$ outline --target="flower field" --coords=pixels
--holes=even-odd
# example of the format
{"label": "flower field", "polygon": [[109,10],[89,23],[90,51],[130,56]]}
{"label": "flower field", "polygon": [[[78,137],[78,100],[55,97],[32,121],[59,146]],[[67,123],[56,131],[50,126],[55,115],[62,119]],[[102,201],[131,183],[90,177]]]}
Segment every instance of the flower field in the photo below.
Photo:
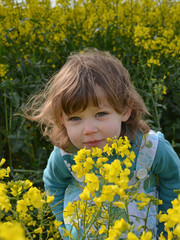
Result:
{"label": "flower field", "polygon": [[[180,29],[180,2],[176,0],[63,0],[57,0],[55,6],[51,6],[50,0],[24,0],[20,1],[12,0],[0,0],[0,110],[1,114],[0,125],[0,159],[7,158],[6,167],[10,166],[11,171],[7,173],[23,191],[33,188],[30,185],[26,186],[25,179],[30,179],[35,186],[43,188],[42,179],[42,171],[46,165],[49,154],[52,149],[52,145],[42,138],[39,130],[35,124],[28,121],[21,116],[22,109],[28,98],[43,87],[51,76],[58,71],[65,62],[68,55],[73,51],[79,51],[91,47],[109,51],[121,60],[124,66],[128,69],[132,81],[144,100],[151,115],[148,121],[152,129],[162,131],[180,156],[180,79],[179,75]],[[41,211],[33,203],[29,203],[28,208],[33,208],[36,212]],[[15,196],[10,193],[11,197],[23,196],[21,191]],[[44,194],[42,203],[46,204],[47,198]],[[9,185],[5,189],[9,191],[13,187]],[[43,223],[38,219],[38,226]],[[39,236],[42,237],[40,228]],[[179,206],[175,202],[173,206]]]}

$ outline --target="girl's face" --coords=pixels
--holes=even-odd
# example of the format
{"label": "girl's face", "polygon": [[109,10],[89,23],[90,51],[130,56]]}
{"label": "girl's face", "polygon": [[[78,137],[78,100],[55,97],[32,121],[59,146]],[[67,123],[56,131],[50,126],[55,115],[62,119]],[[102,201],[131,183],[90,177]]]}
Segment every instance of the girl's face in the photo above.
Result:
{"label": "girl's face", "polygon": [[129,108],[125,113],[121,114],[117,113],[114,109],[108,102],[104,92],[98,85],[95,91],[99,101],[99,107],[94,106],[91,101],[84,111],[76,112],[70,115],[66,115],[63,111],[63,114],[61,120],[66,128],[68,136],[70,140],[74,146],[80,149],[85,147],[88,149],[92,147],[98,147],[103,149],[107,142],[107,138],[119,137],[121,132],[121,123],[127,121],[131,113],[131,111]]}

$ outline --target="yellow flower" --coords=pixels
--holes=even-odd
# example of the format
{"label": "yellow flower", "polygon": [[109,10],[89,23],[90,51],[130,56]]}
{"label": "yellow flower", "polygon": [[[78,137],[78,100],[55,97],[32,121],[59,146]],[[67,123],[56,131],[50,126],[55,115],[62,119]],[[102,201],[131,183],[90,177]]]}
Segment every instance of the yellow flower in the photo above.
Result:
{"label": "yellow flower", "polygon": [[136,197],[137,200],[141,202],[137,202],[138,208],[139,209],[144,209],[142,208],[146,206],[150,203],[151,199],[147,196],[144,194],[146,193],[140,193],[142,194],[137,194]]}
{"label": "yellow flower", "polygon": [[[180,194],[179,194],[177,199],[175,199],[171,202],[172,204],[172,208],[170,208],[167,210],[167,214],[163,214],[160,212],[158,216],[159,222],[164,222],[165,230],[167,231],[168,235],[168,239],[173,239],[173,237],[180,237],[180,203]],[[165,239],[164,238],[164,237],[161,233],[161,240]],[[171,228],[172,230],[172,231],[170,230]]]}
{"label": "yellow flower", "polygon": [[22,192],[22,185],[14,184],[12,188],[10,188],[11,192],[11,194],[15,197],[21,194]]}
{"label": "yellow flower", "polygon": [[143,226],[141,225],[140,224],[137,228],[137,231],[140,231],[141,230]]}
{"label": "yellow flower", "polygon": [[28,179],[24,181],[23,184],[24,189],[28,189],[29,188],[34,184],[29,180]]}
{"label": "yellow flower", "polygon": [[125,167],[130,168],[132,165],[132,163],[130,159],[128,158],[127,158],[122,162],[127,166]]}
{"label": "yellow flower", "polygon": [[108,233],[108,238],[104,239],[107,240],[116,240],[120,239],[120,238],[122,234],[121,232],[116,229],[110,229]]}
{"label": "yellow flower", "polygon": [[126,231],[127,229],[129,232],[130,228],[130,225],[127,223],[126,222],[122,217],[120,220],[116,220],[114,223],[113,227],[109,230],[108,234],[108,238],[105,239],[108,240],[119,239],[121,237],[122,233]]}
{"label": "yellow flower", "polygon": [[46,201],[47,203],[51,203],[54,199],[54,195],[52,195],[50,196],[48,192],[47,193],[46,197],[47,197]]}
{"label": "yellow flower", "polygon": [[68,202],[68,205],[65,207],[63,215],[65,216],[63,217],[66,217],[71,216],[75,209],[75,206],[72,204],[74,203]]}
{"label": "yellow flower", "polygon": [[2,211],[4,210],[6,212],[10,211],[12,206],[11,205],[9,197],[6,195],[7,191],[7,187],[6,184],[2,183],[0,183],[0,210]]}
{"label": "yellow flower", "polygon": [[116,220],[114,224],[113,229],[117,229],[118,231],[123,232],[126,230],[130,230],[130,226],[122,217],[120,220]]}
{"label": "yellow flower", "polygon": [[127,236],[127,240],[139,240],[139,239],[134,233],[130,232],[129,232]]}
{"label": "yellow flower", "polygon": [[82,178],[83,177],[85,173],[83,168],[82,165],[83,164],[79,164],[75,165],[72,165],[71,167],[73,171],[73,172],[77,173],[77,177],[80,178]]}
{"label": "yellow flower", "polygon": [[108,161],[108,158],[106,157],[99,157],[96,162],[96,167],[99,169],[103,164],[104,163]]}
{"label": "yellow flower", "polygon": [[106,226],[104,225],[103,224],[99,230],[99,233],[100,235],[106,231]]}
{"label": "yellow flower", "polygon": [[69,231],[64,228],[62,228],[64,231],[63,237],[64,235],[64,237],[68,237],[73,238],[73,237]]}
{"label": "yellow flower", "polygon": [[99,190],[99,180],[97,176],[93,173],[87,173],[85,176],[85,181],[87,184],[87,186],[90,190],[92,187],[93,191],[96,190],[96,191]]}
{"label": "yellow flower", "polygon": [[10,201],[10,200],[7,195],[1,195],[0,198],[0,210],[3,211],[3,209],[6,213],[12,209],[12,207]]}
{"label": "yellow flower", "polygon": [[86,187],[84,187],[83,191],[79,196],[81,200],[90,200],[91,199],[90,194],[90,192],[88,188]]}
{"label": "yellow flower", "polygon": [[28,210],[27,206],[30,205],[29,201],[27,201],[27,199],[24,200],[22,199],[17,201],[17,205],[16,208],[17,212],[22,212],[26,213]]}
{"label": "yellow flower", "polygon": [[91,228],[90,231],[92,235],[96,235],[94,234],[96,233],[94,228]]}
{"label": "yellow flower", "polygon": [[125,207],[125,203],[123,202],[113,202],[113,206],[114,205],[122,209],[126,208]]}
{"label": "yellow flower", "polygon": [[162,94],[165,95],[167,94],[167,90],[166,86],[163,86]]}
{"label": "yellow flower", "polygon": [[34,207],[37,208],[41,208],[44,202],[44,200],[42,198],[40,190],[39,191],[36,187],[32,187],[28,190],[27,195],[29,199],[29,200]]}
{"label": "yellow flower", "polygon": [[60,222],[55,219],[54,222],[55,227],[58,229],[58,227],[62,225],[64,223],[62,221]]}
{"label": "yellow flower", "polygon": [[85,159],[87,160],[84,162],[84,168],[88,170],[88,171],[92,169],[93,167],[94,162],[92,158],[89,157]]}
{"label": "yellow flower", "polygon": [[[167,230],[168,236],[168,240],[173,240],[173,232],[168,229]],[[166,230],[166,229],[165,228],[165,230]]]}
{"label": "yellow flower", "polygon": [[177,225],[176,226],[174,230],[173,229],[173,234],[179,237],[177,238],[180,238],[180,221],[179,219],[179,224]]}
{"label": "yellow flower", "polygon": [[4,179],[5,177],[9,177],[10,169],[10,167],[5,168],[7,169],[0,169],[0,179]]}
{"label": "yellow flower", "polygon": [[145,233],[144,230],[140,239],[143,240],[151,240],[152,238],[152,232],[149,231]]}
{"label": "yellow flower", "polygon": [[0,239],[7,240],[26,240],[25,235],[24,229],[20,223],[15,221],[11,222],[0,222]]}
{"label": "yellow flower", "polygon": [[166,214],[161,214],[159,217],[159,221],[162,222],[166,222],[168,219],[168,215]]}
{"label": "yellow flower", "polygon": [[166,240],[166,237],[164,237],[162,231],[159,237],[159,240]]}
{"label": "yellow flower", "polygon": [[7,66],[3,64],[0,64],[0,77],[2,77],[2,78],[6,76],[7,72]]}
{"label": "yellow flower", "polygon": [[159,66],[160,66],[160,64],[159,59],[154,59],[154,57],[151,57],[147,62],[147,66],[150,67],[151,67],[152,64]]}
{"label": "yellow flower", "polygon": [[107,201],[112,202],[114,198],[115,194],[114,190],[114,186],[116,188],[118,187],[111,185],[103,185],[102,190],[101,199],[102,197],[103,201]]}
{"label": "yellow flower", "polygon": [[112,148],[108,146],[110,145],[106,144],[104,147],[103,153],[104,152],[105,154],[106,152],[108,156],[112,155]]}
{"label": "yellow flower", "polygon": [[36,228],[34,231],[34,233],[39,234],[37,233],[42,233],[43,232],[42,227],[38,227],[40,228]]}
{"label": "yellow flower", "polygon": [[5,158],[2,158],[0,162],[0,167],[6,162]]}
{"label": "yellow flower", "polygon": [[92,148],[92,155],[93,159],[95,157],[101,157],[102,155],[102,150],[100,148],[96,147],[94,148]]}
{"label": "yellow flower", "polygon": [[95,197],[93,200],[95,204],[99,207],[101,207],[103,200],[101,197]]}

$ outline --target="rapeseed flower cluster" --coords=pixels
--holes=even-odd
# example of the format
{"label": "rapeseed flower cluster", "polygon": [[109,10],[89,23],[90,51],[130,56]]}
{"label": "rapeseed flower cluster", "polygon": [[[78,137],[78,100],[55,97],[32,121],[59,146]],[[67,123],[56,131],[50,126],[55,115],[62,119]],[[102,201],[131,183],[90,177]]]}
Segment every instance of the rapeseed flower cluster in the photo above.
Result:
{"label": "rapeseed flower cluster", "polygon": [[154,96],[157,102],[160,101],[162,101],[167,93],[167,89],[165,85],[165,80],[167,77],[168,76],[164,76],[164,77],[160,79],[152,78],[151,79],[151,85],[153,89],[155,96]]}
{"label": "rapeseed flower cluster", "polygon": [[[6,169],[0,169],[0,240],[18,240],[41,239],[43,240],[48,239],[60,239],[60,236],[58,232],[58,228],[61,223],[57,222],[51,212],[49,204],[54,200],[54,196],[49,196],[48,193],[42,193],[38,188],[34,187],[32,182],[28,180],[10,181],[1,181],[8,177],[9,177],[10,169],[8,166]],[[0,163],[0,167],[5,163],[5,159],[3,158]]]}
{"label": "rapeseed flower cluster", "polygon": [[[180,5],[177,1],[164,0],[166,1],[157,1],[153,0],[147,1],[142,0],[138,1],[137,0],[115,1],[110,2],[106,0],[85,1],[79,0],[73,2],[69,1],[56,1],[56,5],[52,8],[50,0],[36,0],[24,1],[20,2],[4,0],[0,4],[1,21],[0,26],[1,41],[8,51],[10,48],[12,53],[17,54],[17,46],[19,46],[19,63],[21,68],[25,65],[32,65],[40,57],[46,55],[46,63],[52,62],[52,68],[56,67],[54,61],[58,54],[59,45],[66,44],[71,38],[73,46],[77,46],[81,43],[83,46],[87,46],[88,42],[94,41],[97,35],[104,36],[107,29],[112,26],[111,38],[112,48],[117,54],[124,52],[121,48],[121,42],[117,42],[116,36],[120,36],[120,39],[126,39],[139,48],[144,49],[144,54],[148,55],[147,64],[149,67],[153,64],[160,66],[161,64],[160,60],[161,56],[167,57],[171,56],[175,57],[179,55],[180,41],[177,31]],[[146,54],[150,52],[152,55]],[[41,43],[38,46],[37,42]]]}
{"label": "rapeseed flower cluster", "polygon": [[[136,198],[138,207],[140,210],[146,206],[150,207],[153,204],[157,205],[162,203],[157,198],[137,192],[139,185],[138,181],[134,185],[130,184],[131,175],[130,174],[130,169],[135,158],[134,152],[130,150],[131,146],[127,137],[123,138],[115,139],[108,139],[109,143],[105,145],[104,149],[102,150],[98,148],[86,149],[80,149],[74,159],[76,164],[72,166],[72,170],[76,173],[77,177],[84,180],[84,185],[78,186],[82,189],[78,201],[69,202],[67,206],[64,210],[64,217],[69,219],[68,220],[77,231],[83,226],[83,234],[82,239],[91,238],[91,234],[99,239],[113,240],[118,239],[122,236],[128,239],[152,239],[152,232],[147,231],[146,224],[136,229],[134,225],[130,224],[130,220],[128,212],[128,204]],[[113,154],[118,157],[110,163],[109,161]],[[68,236],[73,239],[70,231]],[[137,236],[137,232],[139,232],[139,237]],[[65,235],[67,235],[67,231],[66,229]]]}
{"label": "rapeseed flower cluster", "polygon": [[[172,203],[172,208],[170,208],[168,209],[166,214],[164,214],[161,212],[158,216],[158,218],[160,222],[164,222],[165,228],[168,234],[168,239],[171,240],[176,239],[180,239],[180,194],[178,195],[178,199],[173,200]],[[160,240],[164,240],[166,239],[161,232]],[[180,193],[180,190],[179,192]]]}
{"label": "rapeseed flower cluster", "polygon": [[[103,35],[110,23],[114,23],[113,35],[116,34],[125,37],[131,38],[136,46],[140,47],[153,52],[157,62],[161,54],[166,56],[171,55],[174,57],[178,55],[180,44],[180,40],[177,34],[177,29],[179,18],[179,11],[180,7],[178,2],[169,0],[161,1],[152,0],[148,1],[141,0],[113,1],[104,0],[86,1],[78,0],[73,2],[69,1],[56,1],[55,7],[51,7],[51,1],[38,0],[22,1],[22,3],[5,0],[0,2],[0,11],[2,18],[0,25],[0,31],[2,38],[2,42],[5,46],[10,47],[15,51],[15,43],[18,47],[20,43],[20,52],[24,55],[24,59],[29,59],[31,50],[34,54],[37,50],[43,53],[43,51],[56,51],[57,45],[62,44],[71,36],[75,45],[81,42],[85,43],[94,38],[95,35],[100,33]],[[37,41],[43,43],[37,46]],[[26,48],[21,44],[23,40]],[[116,42],[114,37],[114,42]]]}

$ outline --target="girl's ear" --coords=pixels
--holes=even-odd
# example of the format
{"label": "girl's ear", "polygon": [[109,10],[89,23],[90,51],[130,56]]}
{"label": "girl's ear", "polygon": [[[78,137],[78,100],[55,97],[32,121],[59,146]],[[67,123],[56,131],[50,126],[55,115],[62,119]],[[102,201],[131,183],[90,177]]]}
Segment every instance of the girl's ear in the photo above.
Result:
{"label": "girl's ear", "polygon": [[129,118],[131,114],[132,110],[133,109],[129,108],[127,110],[122,113],[122,122],[124,122],[128,121]]}

